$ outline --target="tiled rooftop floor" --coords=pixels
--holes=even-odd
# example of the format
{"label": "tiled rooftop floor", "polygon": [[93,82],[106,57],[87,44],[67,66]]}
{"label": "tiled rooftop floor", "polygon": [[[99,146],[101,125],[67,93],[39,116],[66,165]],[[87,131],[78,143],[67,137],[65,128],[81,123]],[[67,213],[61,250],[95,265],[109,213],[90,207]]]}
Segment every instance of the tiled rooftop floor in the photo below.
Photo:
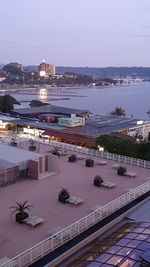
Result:
{"label": "tiled rooftop floor", "polygon": [[[3,256],[11,257],[15,256],[48,237],[48,232],[53,228],[59,226],[65,227],[89,213],[91,208],[97,205],[103,205],[120,196],[129,188],[133,188],[145,182],[148,177],[150,177],[150,170],[128,165],[126,166],[128,170],[135,172],[138,174],[136,178],[121,177],[116,175],[116,170],[112,168],[112,165],[117,162],[110,161],[112,160],[107,161],[107,165],[101,166],[95,166],[91,168],[85,167],[85,161],[81,160],[74,163],[68,163],[68,157],[60,157],[60,170],[58,174],[38,181],[29,180],[5,187],[0,189],[0,248],[0,258],[5,257]],[[31,205],[33,205],[31,212],[45,220],[43,224],[38,226],[34,229],[29,228],[27,225],[21,225],[15,222],[14,216],[10,217],[10,212],[9,207],[14,204],[14,201],[24,201],[28,200]],[[64,187],[68,189],[71,195],[81,197],[85,202],[77,207],[73,207],[59,203],[57,197],[59,192],[62,187]],[[106,180],[116,183],[116,188],[109,190],[102,188],[97,188],[93,186],[93,180],[96,175],[101,175]]]}

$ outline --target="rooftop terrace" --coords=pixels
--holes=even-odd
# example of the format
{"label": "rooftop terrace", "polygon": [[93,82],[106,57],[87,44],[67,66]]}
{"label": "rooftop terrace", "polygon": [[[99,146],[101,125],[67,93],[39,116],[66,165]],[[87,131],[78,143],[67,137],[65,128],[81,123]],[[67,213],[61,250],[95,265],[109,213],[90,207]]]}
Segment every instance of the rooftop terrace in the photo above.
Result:
{"label": "rooftop terrace", "polygon": [[[137,173],[137,178],[122,177],[117,175],[117,171],[111,166],[116,162],[108,159],[106,165],[96,165],[90,168],[85,167],[85,160],[79,160],[75,163],[68,162],[68,156],[60,157],[60,163],[59,161],[60,170],[58,174],[38,181],[28,180],[15,184],[0,189],[0,212],[1,216],[0,221],[0,258],[7,256],[8,257],[13,257],[48,237],[48,232],[52,229],[58,226],[66,227],[81,218],[90,213],[92,208],[98,205],[102,206],[122,195],[126,192],[144,183],[149,180],[150,174],[149,169],[142,168],[126,164],[127,170]],[[13,205],[15,201],[24,201],[28,200],[33,207],[31,213],[36,215],[44,219],[44,223],[34,229],[32,229],[25,224],[21,225],[15,222],[15,218],[10,216],[10,212],[9,207]],[[63,187],[67,188],[72,196],[77,196],[85,200],[83,203],[77,207],[73,207],[67,204],[66,205],[59,203],[57,199],[59,191]],[[98,188],[93,185],[93,180],[96,175],[101,175],[105,181],[110,181],[117,185],[111,189]],[[47,146],[41,144],[39,147],[40,153],[48,150]],[[92,157],[96,161],[100,160],[97,157]],[[90,157],[87,155],[82,155],[86,158]]]}

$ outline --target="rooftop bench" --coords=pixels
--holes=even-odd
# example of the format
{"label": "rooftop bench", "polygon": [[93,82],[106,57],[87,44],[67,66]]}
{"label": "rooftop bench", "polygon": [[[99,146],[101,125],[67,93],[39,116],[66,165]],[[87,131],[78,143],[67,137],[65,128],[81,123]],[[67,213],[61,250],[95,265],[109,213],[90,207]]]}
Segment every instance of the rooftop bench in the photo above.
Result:
{"label": "rooftop bench", "polygon": [[67,203],[71,205],[76,206],[83,203],[84,201],[84,200],[78,197],[74,196],[70,197],[66,200],[66,204]]}
{"label": "rooftop bench", "polygon": [[98,162],[97,160],[97,165],[106,165],[107,163],[107,161],[103,160],[99,160]]}
{"label": "rooftop bench", "polygon": [[32,227],[34,227],[44,222],[44,219],[41,218],[35,215],[29,215],[28,218],[27,218],[24,220],[23,221],[24,223]]}
{"label": "rooftop bench", "polygon": [[107,189],[111,189],[115,187],[117,185],[115,183],[107,181],[106,181],[102,183],[101,186],[102,187],[106,188]]}
{"label": "rooftop bench", "polygon": [[121,165],[116,163],[117,164],[113,164],[112,166],[114,169],[118,169]]}
{"label": "rooftop bench", "polygon": [[137,175],[137,173],[129,171],[126,171],[124,175],[131,178],[135,178]]}

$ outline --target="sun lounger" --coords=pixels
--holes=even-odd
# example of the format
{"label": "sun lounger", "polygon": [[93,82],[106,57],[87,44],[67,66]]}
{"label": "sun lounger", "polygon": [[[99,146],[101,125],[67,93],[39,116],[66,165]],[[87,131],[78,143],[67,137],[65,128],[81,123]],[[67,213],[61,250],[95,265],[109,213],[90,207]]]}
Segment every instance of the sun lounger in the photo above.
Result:
{"label": "sun lounger", "polygon": [[122,165],[118,164],[114,164],[111,166],[115,169],[117,169]]}
{"label": "sun lounger", "polygon": [[[13,260],[10,261],[10,258],[6,257],[0,259],[0,266],[2,265],[3,267],[6,267],[9,266],[9,267],[17,267],[17,264]],[[10,261],[10,262],[9,261]],[[7,262],[8,262],[8,263]],[[5,264],[6,263],[6,264]]]}
{"label": "sun lounger", "polygon": [[84,160],[86,158],[84,156],[80,155],[76,155],[76,159],[79,160]]}
{"label": "sun lounger", "polygon": [[106,189],[111,189],[115,187],[116,185],[117,184],[107,181],[105,183],[104,181],[101,185],[101,187],[108,188]]}
{"label": "sun lounger", "polygon": [[44,222],[44,219],[41,218],[35,215],[30,215],[29,217],[22,221],[24,222],[24,223],[32,227],[34,227]]}
{"label": "sun lounger", "polygon": [[100,161],[97,161],[97,165],[106,165],[107,163],[107,161],[102,160],[98,160]]}
{"label": "sun lounger", "polygon": [[84,201],[84,200],[78,197],[73,197],[75,196],[69,198],[66,200],[66,204],[67,203],[71,205],[76,206],[83,203]]}
{"label": "sun lounger", "polygon": [[130,171],[126,171],[124,175],[128,177],[129,177],[133,178],[137,176],[137,173],[132,172]]}

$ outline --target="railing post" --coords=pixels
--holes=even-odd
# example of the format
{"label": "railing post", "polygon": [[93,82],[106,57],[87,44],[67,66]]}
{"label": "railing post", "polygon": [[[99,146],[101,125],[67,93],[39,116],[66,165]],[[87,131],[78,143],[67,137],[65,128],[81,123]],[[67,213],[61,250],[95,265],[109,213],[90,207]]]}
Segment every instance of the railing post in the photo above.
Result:
{"label": "railing post", "polygon": [[30,262],[32,265],[33,261],[32,248],[30,250]]}
{"label": "railing post", "polygon": [[19,262],[19,267],[21,267],[21,256],[19,254],[18,264]]}
{"label": "railing post", "polygon": [[41,250],[41,256],[43,256],[43,243],[40,244]]}

